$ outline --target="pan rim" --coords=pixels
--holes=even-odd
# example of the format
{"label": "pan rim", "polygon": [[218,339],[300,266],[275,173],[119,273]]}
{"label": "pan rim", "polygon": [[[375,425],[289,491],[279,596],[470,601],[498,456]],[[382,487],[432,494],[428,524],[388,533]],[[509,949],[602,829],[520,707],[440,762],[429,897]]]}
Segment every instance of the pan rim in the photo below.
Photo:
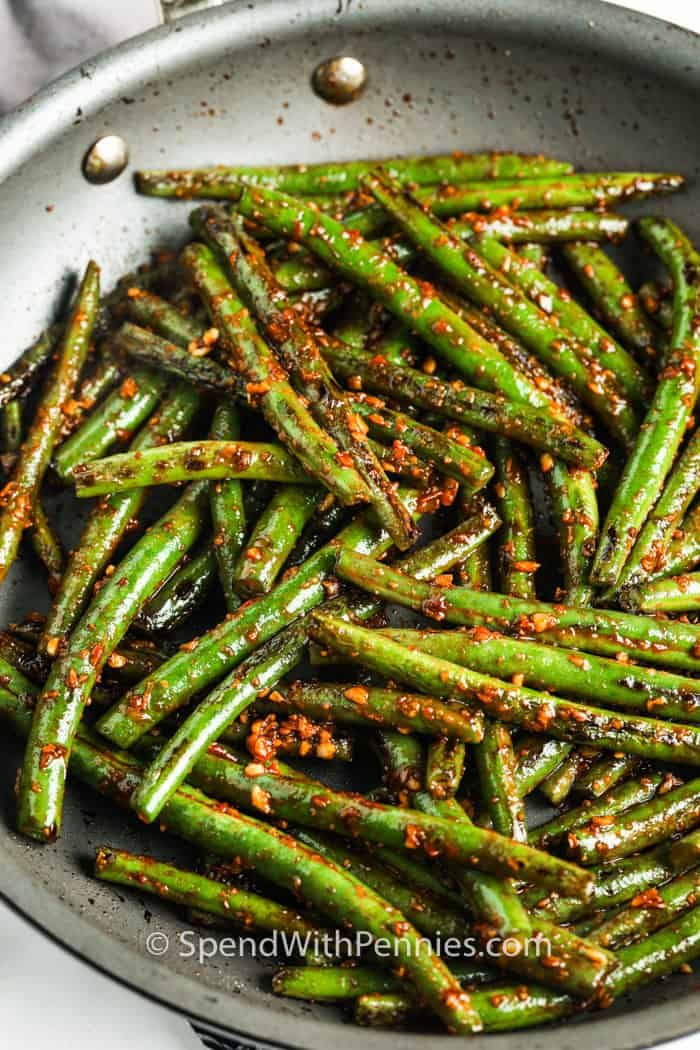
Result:
{"label": "pan rim", "polygon": [[[337,0],[306,0],[295,20],[288,0],[261,0],[252,6],[245,0],[237,0],[204,13],[194,13],[175,25],[159,27],[106,52],[61,76],[0,122],[0,181],[10,176],[69,129],[78,105],[91,115],[147,79],[157,66],[160,78],[185,65],[194,65],[215,58],[233,38],[239,47],[267,35],[294,37],[313,28],[322,30],[333,24],[350,29],[388,25],[397,15],[397,0],[368,0],[364,8],[354,6],[337,14]],[[21,865],[0,853],[0,897],[44,933],[93,966],[136,991],[207,1026],[239,1038],[245,1044],[325,1050],[331,1037],[341,1050],[355,1046],[359,1037],[357,1028],[329,1021],[293,1016],[216,992],[198,981],[164,969],[146,955],[99,931],[46,889],[23,882]],[[556,34],[574,46],[629,58],[643,52],[652,76],[676,77],[700,92],[700,36],[664,21],[594,0],[500,0],[498,17],[513,16],[508,32],[541,41],[546,27],[550,40],[553,21]],[[700,1028],[700,1011],[688,995],[684,1000],[639,1008],[618,1017],[595,1016],[586,1024],[567,1026],[566,1043],[573,1050],[588,1050],[593,1031],[615,1050],[636,1050],[691,1033]],[[486,0],[471,0],[468,12],[458,0],[434,0],[421,11],[411,11],[417,24],[468,27],[474,33],[494,31],[493,6]],[[444,1036],[364,1030],[360,1034],[368,1050],[382,1050],[390,1044],[400,1050],[436,1045]],[[563,1028],[558,1025],[527,1033],[531,1050],[559,1050]],[[521,1034],[488,1035],[488,1046],[494,1050],[510,1050]],[[85,80],[90,80],[91,99],[86,107]],[[486,1046],[485,1037],[475,1037],[479,1047]],[[664,48],[654,42],[662,31]]]}

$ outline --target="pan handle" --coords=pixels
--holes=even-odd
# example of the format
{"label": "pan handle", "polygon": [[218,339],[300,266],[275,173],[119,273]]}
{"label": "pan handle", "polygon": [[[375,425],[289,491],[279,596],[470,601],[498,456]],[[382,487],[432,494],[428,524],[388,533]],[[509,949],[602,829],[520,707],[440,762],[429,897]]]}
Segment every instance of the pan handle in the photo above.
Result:
{"label": "pan handle", "polygon": [[168,23],[172,22],[185,15],[193,12],[219,6],[225,2],[225,0],[156,0],[157,7],[159,7],[161,16],[163,22]]}

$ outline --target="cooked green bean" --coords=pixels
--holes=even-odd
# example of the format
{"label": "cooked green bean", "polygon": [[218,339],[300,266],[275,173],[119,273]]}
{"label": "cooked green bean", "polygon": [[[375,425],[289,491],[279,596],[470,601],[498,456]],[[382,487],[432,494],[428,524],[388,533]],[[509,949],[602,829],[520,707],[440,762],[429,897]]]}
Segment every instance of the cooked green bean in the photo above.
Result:
{"label": "cooked green bean", "polygon": [[[88,518],[76,548],[71,553],[50,610],[38,645],[39,651],[54,655],[79,619],[88,601],[94,585],[107,566],[125,534],[137,518],[146,498],[147,490],[137,488],[125,493],[115,493],[97,501]],[[131,444],[132,451],[139,452],[152,447],[158,447],[179,437],[195,416],[200,404],[198,395],[183,382],[173,386],[150,421],[139,433]]]}
{"label": "cooked green bean", "polygon": [[128,491],[154,485],[172,484],[199,479],[242,479],[304,484],[311,485],[315,479],[307,473],[295,457],[279,444],[257,442],[204,440],[169,444],[166,449],[154,448],[118,454],[78,465],[74,468],[73,475],[77,495],[82,498]]}
{"label": "cooked green bean", "polygon": [[59,477],[65,481],[70,479],[76,465],[102,457],[115,442],[126,442],[133,431],[143,423],[153,411],[164,392],[167,384],[167,377],[159,372],[142,367],[137,369],[123,381],[119,388],[111,393],[103,403],[87,417],[80,427],[61,445],[54,457],[54,466]]}
{"label": "cooked green bean", "polygon": [[647,801],[654,797],[663,781],[663,776],[658,773],[651,773],[635,780],[612,788],[593,803],[585,803],[578,807],[572,808],[544,824],[540,825],[528,834],[527,841],[541,848],[546,848],[561,839],[573,829],[600,821],[601,827],[613,822],[613,817],[639,803]]}
{"label": "cooked green bean", "polygon": [[692,671],[700,670],[700,627],[677,621],[664,621],[607,610],[564,606],[475,590],[464,587],[449,587],[420,582],[360,554],[351,560],[340,555],[337,567],[338,573],[349,582],[381,598],[407,606],[435,621],[467,626],[481,625],[503,630],[523,638],[536,638],[542,642],[552,642],[564,648],[576,649],[614,656],[621,652],[646,662]]}
{"label": "cooked green bean", "polygon": [[137,625],[149,632],[173,631],[185,621],[201,604],[217,580],[217,565],[211,542],[209,541],[190,558],[177,567],[173,573],[143,607],[136,620]]}
{"label": "cooked green bean", "polygon": [[697,322],[700,314],[700,283],[695,278],[698,256],[689,241],[670,220],[648,218],[639,221],[640,231],[668,267],[674,282],[674,322],[670,345],[653,399],[633,450],[629,457],[602,530],[602,536],[591,575],[595,584],[608,587],[616,587],[635,541],[661,490],[694,409],[700,378],[700,326]]}
{"label": "cooked green bean", "polygon": [[296,618],[322,602],[326,596],[323,584],[334,568],[338,546],[346,542],[352,549],[381,553],[391,546],[391,539],[361,518],[353,522],[277,585],[270,594],[245,604],[231,617],[208,632],[187,649],[175,655],[152,676],[146,678],[134,688],[98,722],[98,730],[120,747],[128,747],[170,713],[180,707],[196,693],[221,678],[253,650],[293,622]]}
{"label": "cooked green bean", "polygon": [[275,356],[259,334],[251,316],[237,297],[210,249],[204,245],[192,244],[183,251],[182,260],[198,291],[204,299],[232,367],[245,381],[245,390],[249,404],[259,408],[282,442],[310,475],[318,479],[344,503],[349,505],[366,500],[368,494],[364,483],[351,462],[347,463],[334,440],[318,426],[305,404],[295,392]]}
{"label": "cooked green bean", "polygon": [[[184,198],[202,197],[227,198],[231,187],[237,188],[238,184],[269,186],[293,194],[331,194],[357,189],[360,177],[374,165],[376,161],[354,161],[260,167],[241,166],[237,167],[224,166],[177,171],[140,171],[137,178],[139,191],[152,196]],[[435,185],[446,182],[455,183],[488,178],[500,179],[566,175],[573,170],[571,164],[543,156],[512,153],[487,152],[483,153],[453,153],[441,155],[387,158],[381,162],[396,178],[419,185]]]}
{"label": "cooked green bean", "polygon": [[269,592],[307,523],[320,502],[321,493],[312,487],[285,485],[279,489],[261,515],[244,544],[234,567],[232,578],[233,586],[238,593],[248,596]]}
{"label": "cooked green bean", "polygon": [[641,307],[636,296],[622,273],[611,259],[599,245],[590,243],[572,243],[563,245],[563,255],[580,281],[604,323],[617,332],[625,344],[643,355],[654,357],[654,348],[657,341],[657,334]]}
{"label": "cooked green bean", "polygon": [[301,317],[277,282],[260,247],[246,233],[244,221],[238,216],[231,217],[222,209],[200,209],[191,215],[190,221],[195,231],[218,254],[237,291],[259,321],[266,337],[275,348],[292,382],[308,404],[314,418],[336,443],[339,449],[338,462],[345,466],[347,459],[366,486],[367,496],[381,524],[387,529],[401,549],[409,547],[416,538],[416,531],[409,514],[397,496],[369,442],[346,393],[338,384],[321,354],[319,342],[328,338],[325,332],[313,330],[310,316]]}
{"label": "cooked green bean", "polygon": [[9,481],[3,490],[0,499],[0,582],[4,578],[15,559],[24,530],[31,523],[34,507],[62,422],[62,406],[74,392],[87,353],[92,330],[97,312],[99,292],[99,270],[94,262],[89,263],[58,350],[58,358],[44,389],[39,408],[21,447]]}
{"label": "cooked green bean", "polygon": [[400,628],[384,628],[382,632],[395,641],[423,652],[466,666],[483,673],[510,679],[521,676],[525,685],[595,702],[602,695],[611,706],[653,714],[658,717],[694,722],[700,721],[700,683],[695,679],[659,669],[635,665],[604,657],[513,638],[483,626],[466,630],[450,631],[429,631]]}
{"label": "cooked green bean", "polygon": [[187,488],[181,498],[131,550],[92,601],[70,637],[66,649],[55,661],[38,700],[23,763],[18,795],[18,826],[26,834],[43,841],[52,841],[60,831],[67,766],[76,729],[97,677],[110,654],[123,637],[140,608],[194,542],[202,528],[206,489],[201,483]]}
{"label": "cooked green bean", "polygon": [[627,608],[626,588],[644,584],[647,578],[663,567],[668,547],[688,508],[700,489],[700,431],[695,431],[674,467],[631,552],[619,580],[620,600]]}
{"label": "cooked green bean", "polygon": [[161,862],[150,856],[141,856],[104,846],[97,849],[95,860],[95,876],[101,880],[154,895],[168,901],[201,910],[247,929],[279,930],[291,934],[322,936],[323,929],[313,924],[301,914],[270,899],[237,887],[230,887],[207,877]]}
{"label": "cooked green bean", "polygon": [[316,613],[313,618],[313,633],[317,640],[332,646],[372,670],[403,682],[412,688],[440,698],[459,696],[472,706],[481,707],[486,715],[532,730],[544,732],[559,739],[590,744],[610,751],[624,751],[644,757],[700,765],[700,728],[619,713],[567,701],[551,695],[508,683],[400,645],[378,631],[367,629],[326,614]]}
{"label": "cooked green bean", "polygon": [[[561,241],[604,240],[621,238],[626,232],[629,224],[625,218],[612,212],[568,211],[559,210],[525,211],[518,210],[483,214],[469,212],[457,219],[449,220],[450,229],[459,236],[468,239],[476,236],[491,237],[517,244],[528,242],[547,244]],[[286,291],[323,289],[333,281],[332,272],[312,256],[295,254],[284,258],[274,266],[275,277]],[[406,265],[413,259],[416,250],[409,244],[392,236],[382,240],[382,247],[399,263]]]}
{"label": "cooked green bean", "polygon": [[495,438],[492,442],[491,449],[497,472],[494,489],[497,510],[502,521],[502,527],[498,534],[499,568],[500,589],[505,593],[524,598],[536,598],[535,575],[540,566],[536,559],[534,517],[528,480],[524,462],[517,450],[507,439]]}
{"label": "cooked green bean", "polygon": [[595,823],[588,827],[578,829],[567,837],[568,854],[583,863],[589,864],[628,856],[633,853],[660,843],[671,834],[692,830],[700,821],[700,779],[695,779],[666,793],[631,808],[612,825]]}
{"label": "cooked green bean", "polygon": [[324,354],[337,374],[343,377],[353,389],[364,388],[420,407],[467,425],[506,436],[578,465],[597,469],[605,461],[606,451],[598,442],[568,420],[556,418],[540,408],[518,403],[457,383],[449,383],[406,366],[398,366],[379,356],[349,347],[341,349],[331,344],[324,347]]}

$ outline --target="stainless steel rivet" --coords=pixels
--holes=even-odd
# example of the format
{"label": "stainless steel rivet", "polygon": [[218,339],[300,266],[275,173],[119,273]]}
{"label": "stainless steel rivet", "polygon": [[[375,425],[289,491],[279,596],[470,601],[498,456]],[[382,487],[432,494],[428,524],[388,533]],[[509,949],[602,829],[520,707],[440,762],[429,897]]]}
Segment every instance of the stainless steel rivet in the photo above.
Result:
{"label": "stainless steel rivet", "polygon": [[88,182],[95,184],[106,184],[117,178],[127,166],[129,161],[129,154],[126,142],[119,135],[108,135],[100,138],[92,145],[85,155],[83,162],[83,173]]}
{"label": "stainless steel rivet", "polygon": [[367,73],[363,64],[358,60],[349,56],[335,56],[319,64],[314,71],[312,78],[312,85],[315,92],[327,102],[337,105],[343,105],[354,101],[362,94],[367,82]]}

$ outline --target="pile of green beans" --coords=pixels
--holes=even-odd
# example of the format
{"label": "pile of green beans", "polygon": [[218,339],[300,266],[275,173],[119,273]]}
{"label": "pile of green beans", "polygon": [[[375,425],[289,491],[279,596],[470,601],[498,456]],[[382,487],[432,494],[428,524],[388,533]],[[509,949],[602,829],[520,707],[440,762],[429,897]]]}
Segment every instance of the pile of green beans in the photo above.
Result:
{"label": "pile of green beans", "polygon": [[[359,1025],[402,1026],[434,1019],[456,1034],[524,1028],[591,1010],[700,956],[700,667],[700,581],[700,432],[692,428],[700,380],[700,253],[674,222],[651,215],[635,221],[650,250],[650,271],[639,293],[607,250],[632,224],[614,208],[681,187],[681,175],[649,172],[577,173],[568,162],[537,155],[485,152],[305,165],[139,172],[136,188],[148,196],[209,201],[190,214],[190,238],[177,259],[127,275],[100,298],[99,268],[90,262],[70,310],[0,375],[0,581],[26,541],[46,580],[47,607],[0,631],[0,721],[27,742],[17,786],[17,828],[42,844],[60,835],[67,785],[79,780],[118,803],[132,818],[159,825],[201,852],[190,869],[107,845],[96,850],[95,878],[163,898],[201,922],[298,938],[271,985],[276,995],[349,1004]],[[65,555],[52,490],[72,509],[92,501],[79,541]],[[369,937],[361,959],[327,946],[337,931]],[[538,824],[527,799],[536,792],[551,808]],[[336,786],[358,764],[362,792]],[[661,317],[658,263],[668,271]]]}

